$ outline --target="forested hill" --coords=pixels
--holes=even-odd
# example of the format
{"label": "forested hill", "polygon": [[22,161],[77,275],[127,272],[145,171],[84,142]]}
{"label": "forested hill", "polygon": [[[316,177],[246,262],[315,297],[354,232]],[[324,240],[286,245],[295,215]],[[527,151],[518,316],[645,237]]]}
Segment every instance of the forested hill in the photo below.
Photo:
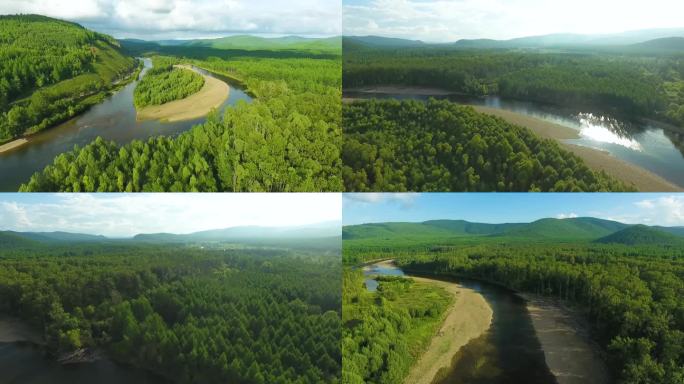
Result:
{"label": "forested hill", "polygon": [[476,237],[480,239],[487,237],[493,240],[554,241],[594,241],[608,243],[665,245],[675,243],[684,244],[684,235],[681,231],[681,227],[650,227],[642,225],[631,225],[609,220],[587,217],[559,219],[550,218],[542,219],[529,223],[510,223],[498,224],[476,223],[460,220],[436,220],[419,223],[376,223],[348,226],[343,227],[343,240],[348,241],[356,241],[363,244],[380,241],[387,244],[397,241],[443,240],[450,238]]}
{"label": "forested hill", "polygon": [[643,244],[662,245],[680,245],[684,246],[684,237],[675,235],[661,230],[643,225],[635,225],[596,240],[599,243],[635,245]]}
{"label": "forested hill", "polygon": [[0,115],[0,143],[28,133],[34,133],[67,119],[101,100],[105,91],[128,76],[135,67],[135,60],[121,53],[119,43],[109,36],[85,29],[78,24],[36,15],[10,15],[0,17]]}

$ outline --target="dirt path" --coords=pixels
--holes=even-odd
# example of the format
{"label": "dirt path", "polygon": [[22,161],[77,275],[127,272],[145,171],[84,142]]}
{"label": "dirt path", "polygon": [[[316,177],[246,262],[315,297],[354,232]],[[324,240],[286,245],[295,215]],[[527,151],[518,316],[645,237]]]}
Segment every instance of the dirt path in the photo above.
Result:
{"label": "dirt path", "polygon": [[433,337],[427,349],[412,368],[404,382],[408,384],[430,384],[440,369],[451,366],[453,356],[471,340],[478,337],[488,329],[492,320],[493,311],[481,294],[452,282],[448,282],[420,277],[410,276],[418,282],[430,284],[442,287],[455,296],[455,302],[449,309],[446,317],[437,335]]}
{"label": "dirt path", "polygon": [[512,124],[526,127],[543,138],[557,140],[562,147],[580,157],[591,169],[605,172],[642,192],[671,192],[684,191],[684,189],[645,169],[617,158],[607,152],[595,149],[563,142],[563,140],[580,138],[579,133],[574,129],[510,111],[480,106],[472,106],[476,111],[502,118]]}
{"label": "dirt path", "polygon": [[19,138],[21,139],[14,140],[8,143],[1,145],[0,146],[0,153],[6,152],[19,147],[29,142],[28,141],[28,140],[24,138]]}
{"label": "dirt path", "polygon": [[[204,116],[210,112],[212,108],[217,108],[228,98],[230,89],[228,84],[216,78],[207,75],[203,75],[205,82],[203,86],[198,92],[183,99],[173,101],[160,105],[149,106],[142,108],[137,111],[137,120],[159,120],[171,122],[195,119]],[[175,67],[194,70],[192,67],[184,65],[176,65]]]}
{"label": "dirt path", "polygon": [[609,376],[599,356],[597,350],[570,311],[566,310],[549,300],[527,295],[523,295],[528,302],[527,306],[538,338],[544,352],[546,363],[552,373],[556,378],[559,384],[604,384],[609,382]]}

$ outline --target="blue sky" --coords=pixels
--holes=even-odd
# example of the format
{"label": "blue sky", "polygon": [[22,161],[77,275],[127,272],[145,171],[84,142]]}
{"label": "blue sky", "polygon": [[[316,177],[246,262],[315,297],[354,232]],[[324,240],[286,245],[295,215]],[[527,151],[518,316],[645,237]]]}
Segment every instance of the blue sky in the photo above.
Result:
{"label": "blue sky", "polygon": [[566,194],[562,193],[507,193],[503,194],[481,193],[455,193],[389,194],[373,193],[371,194],[345,194],[343,198],[343,225],[349,225],[373,222],[403,221],[416,222],[434,219],[461,219],[476,222],[494,223],[515,222],[529,222],[542,218],[563,218],[588,216],[614,220],[629,223],[640,223],[652,225],[684,226],[684,194],[601,193]]}
{"label": "blue sky", "polygon": [[580,33],[593,34],[614,33],[640,29],[684,27],[684,3],[680,0],[651,0],[647,1],[623,0],[430,0],[343,0],[343,31],[345,35],[376,35],[423,40],[430,42],[443,42],[477,38],[505,39],[554,33]]}
{"label": "blue sky", "polygon": [[328,36],[341,34],[341,0],[289,0],[285,3],[281,0],[1,0],[0,5],[0,14],[33,13],[74,21],[92,29],[112,35],[117,38],[163,39],[186,38],[206,38],[219,37],[234,34],[249,34],[275,36],[292,34],[310,36]]}
{"label": "blue sky", "polygon": [[31,231],[60,231],[106,235],[116,237],[125,237],[141,233],[169,232],[174,233],[188,233],[197,231],[250,225],[265,226],[294,226],[341,221],[341,194],[314,194],[246,193],[224,194],[218,193],[184,194],[165,193],[153,194],[34,194],[0,193],[0,230]]}

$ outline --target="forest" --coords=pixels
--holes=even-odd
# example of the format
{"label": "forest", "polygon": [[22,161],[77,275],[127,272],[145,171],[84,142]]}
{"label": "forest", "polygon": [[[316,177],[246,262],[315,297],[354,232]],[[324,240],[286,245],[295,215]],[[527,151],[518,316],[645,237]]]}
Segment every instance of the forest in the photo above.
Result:
{"label": "forest", "polygon": [[[163,56],[172,63],[188,63],[231,78],[244,85],[255,100],[251,103],[241,103],[220,113],[211,114],[205,122],[176,137],[157,137],[122,145],[100,139],[56,157],[53,163],[34,175],[21,187],[21,191],[203,191],[338,191],[342,189],[341,166],[341,61],[339,55],[290,52],[238,51],[191,47],[157,47],[155,53]],[[148,52],[132,51],[137,54]]]}
{"label": "forest", "polygon": [[137,65],[135,60],[121,53],[119,43],[109,36],[87,30],[77,24],[35,15],[20,15],[16,16],[0,16],[0,143],[11,140],[24,134],[31,134],[68,119],[102,100],[106,92],[117,86],[122,85],[125,79],[134,78],[133,73]]}
{"label": "forest", "polygon": [[199,74],[191,70],[180,68],[174,68],[172,64],[168,64],[159,59],[153,59],[153,68],[149,70],[137,85],[134,91],[134,103],[137,109],[143,107],[150,105],[160,105],[175,100],[182,99],[199,91],[204,84],[204,78]]}
{"label": "forest", "polygon": [[540,138],[526,128],[510,124],[499,118],[478,113],[470,107],[433,99],[427,102],[386,100],[357,101],[343,105],[344,139],[342,153],[342,172],[345,190],[358,192],[375,191],[500,191],[546,191],[550,192],[579,191],[628,191],[634,189],[602,172],[596,172],[587,167],[581,158],[563,149],[554,141]]}
{"label": "forest", "polygon": [[100,349],[116,361],[149,370],[173,382],[186,383],[338,383],[341,379],[341,297],[339,252],[261,247],[244,247],[234,249],[218,246],[204,248],[194,245],[135,244],[127,241],[101,241],[96,243],[49,244],[45,246],[34,246],[23,242],[0,250],[0,313],[18,317],[43,332],[48,352],[54,356],[80,349]]}
{"label": "forest", "polygon": [[[476,279],[503,285],[517,291],[553,297],[575,308],[591,328],[591,336],[601,347],[606,360],[616,382],[628,384],[675,384],[684,381],[684,245],[681,233],[675,241],[668,233],[677,233],[675,229],[635,226],[588,218],[565,220],[546,219],[525,225],[493,225],[452,221],[435,221],[414,225],[423,232],[411,237],[403,234],[409,228],[394,222],[345,228],[344,255],[346,264],[393,256],[404,271],[425,274]],[[403,242],[393,242],[392,238],[405,238]],[[626,241],[635,237],[640,241]]]}
{"label": "forest", "polygon": [[348,384],[380,383],[389,384],[399,384],[403,382],[411,367],[426,347],[441,324],[447,308],[454,299],[442,288],[416,282],[409,278],[382,276],[375,277],[379,284],[376,292],[368,292],[365,287],[363,273],[358,269],[345,269],[343,284],[343,310],[342,319],[344,326],[342,333],[343,383]]}
{"label": "forest", "polygon": [[657,54],[641,55],[594,49],[574,50],[552,50],[460,49],[431,46],[401,49],[360,47],[349,44],[345,46],[343,79],[345,89],[377,85],[403,85],[435,87],[473,96],[496,95],[508,98],[584,108],[594,113],[607,112],[632,118],[650,118],[671,123],[680,127],[684,124],[684,61],[677,55]]}

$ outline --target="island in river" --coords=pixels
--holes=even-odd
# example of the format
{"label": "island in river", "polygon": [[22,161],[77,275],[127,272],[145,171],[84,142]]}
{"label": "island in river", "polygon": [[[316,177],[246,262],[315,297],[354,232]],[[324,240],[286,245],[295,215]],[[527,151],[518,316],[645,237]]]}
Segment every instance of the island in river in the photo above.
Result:
{"label": "island in river", "polygon": [[202,71],[193,66],[185,65],[175,65],[175,67],[193,71],[198,73],[204,77],[204,84],[199,91],[185,98],[158,105],[150,105],[142,108],[137,111],[137,116],[138,120],[157,120],[171,122],[196,119],[205,116],[213,109],[220,107],[229,96],[230,88],[227,83],[215,77],[208,75],[206,71]]}

